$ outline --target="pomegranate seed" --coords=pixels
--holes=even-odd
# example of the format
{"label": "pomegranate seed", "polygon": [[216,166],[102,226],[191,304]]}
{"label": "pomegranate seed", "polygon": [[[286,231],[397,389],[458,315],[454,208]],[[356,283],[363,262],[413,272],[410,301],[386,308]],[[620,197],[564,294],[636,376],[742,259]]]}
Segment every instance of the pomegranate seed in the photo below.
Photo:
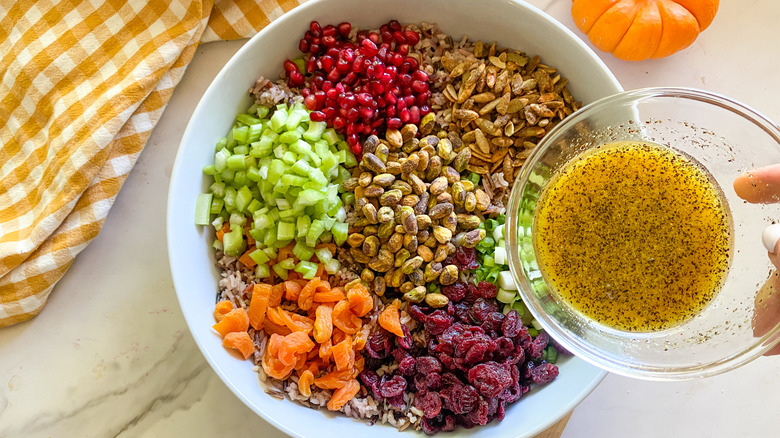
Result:
{"label": "pomegranate seed", "polygon": [[305,98],[311,95],[311,89],[307,88],[305,88],[301,90],[301,95]]}
{"label": "pomegranate seed", "polygon": [[335,88],[332,88],[328,90],[327,89],[326,94],[328,99],[336,99],[339,95]]}
{"label": "pomegranate seed", "polygon": [[420,105],[420,112],[421,116],[424,116],[431,112],[431,108],[427,105]]}
{"label": "pomegranate seed", "polygon": [[405,99],[402,98],[397,100],[396,106],[397,110],[401,111],[407,107],[405,100]]}
{"label": "pomegranate seed", "polygon": [[382,94],[383,93],[385,89],[383,85],[377,81],[371,81],[369,84],[371,91],[376,95]]}
{"label": "pomegranate seed", "polygon": [[412,82],[412,89],[417,93],[422,93],[428,90],[428,86],[427,82],[419,81],[418,82],[417,80]]}
{"label": "pomegranate seed", "polygon": [[366,54],[366,56],[376,56],[377,52],[380,51],[376,48],[376,44],[372,41],[367,39],[360,43],[360,44]]}
{"label": "pomegranate seed", "polygon": [[388,129],[397,129],[401,128],[402,124],[402,121],[398,118],[390,117],[387,121],[386,125]]}
{"label": "pomegranate seed", "polygon": [[394,53],[396,54],[393,54],[390,60],[390,61],[393,65],[397,67],[401,65],[404,61],[404,57],[400,54],[398,53]]}
{"label": "pomegranate seed", "polygon": [[337,131],[341,130],[345,127],[347,122],[346,121],[343,117],[338,117],[338,116],[333,119],[333,128],[337,130]]}
{"label": "pomegranate seed", "polygon": [[402,123],[408,123],[411,119],[411,114],[409,110],[407,109],[402,109],[399,114],[399,118]]}
{"label": "pomegranate seed", "polygon": [[377,128],[381,126],[385,123],[385,120],[380,118],[381,119],[377,119],[372,122],[371,125],[373,128]]}
{"label": "pomegranate seed", "polygon": [[396,96],[400,96],[401,95],[401,91],[400,87],[396,86],[395,86],[391,88],[391,92]]}
{"label": "pomegranate seed", "polygon": [[393,38],[396,42],[398,44],[407,44],[407,40],[403,32],[399,31],[395,31],[393,34]]}
{"label": "pomegranate seed", "polygon": [[427,103],[431,96],[431,92],[430,91],[426,91],[422,93],[421,93],[416,96],[415,103],[419,105],[423,105]]}
{"label": "pomegranate seed", "polygon": [[328,74],[327,79],[333,82],[335,82],[339,80],[341,76],[341,75],[338,69],[331,69]]}
{"label": "pomegranate seed", "polygon": [[372,41],[375,45],[378,44],[380,44],[380,35],[374,32],[370,32],[368,35],[368,39]]}
{"label": "pomegranate seed", "polygon": [[413,106],[409,108],[410,116],[410,122],[414,124],[418,124],[420,121],[420,111],[418,107],[417,106]]}
{"label": "pomegranate seed", "polygon": [[412,80],[411,75],[405,73],[398,76],[397,81],[398,81],[400,86],[405,87],[407,87],[411,85]]}
{"label": "pomegranate seed", "polygon": [[404,35],[406,39],[408,44],[412,46],[416,45],[420,40],[419,34],[412,30],[408,29],[404,31]]}
{"label": "pomegranate seed", "polygon": [[409,51],[409,45],[405,44],[402,44],[397,47],[396,51],[400,54],[404,56],[408,55]]}
{"label": "pomegranate seed", "polygon": [[329,71],[333,69],[335,62],[333,58],[329,56],[326,55],[319,59],[323,70]]}
{"label": "pomegranate seed", "polygon": [[397,31],[399,31],[403,28],[397,20],[392,20],[387,23],[387,24],[390,30],[394,32]]}
{"label": "pomegranate seed", "polygon": [[[342,117],[346,118],[348,109],[346,108],[339,108],[337,112],[338,115]],[[335,103],[334,104],[335,106]]]}
{"label": "pomegranate seed", "polygon": [[328,36],[335,36],[337,32],[337,30],[335,26],[331,25],[328,25],[324,27],[322,31],[323,35]]}
{"label": "pomegranate seed", "polygon": [[379,78],[380,83],[384,86],[386,86],[392,83],[393,81],[390,75],[386,73]]}
{"label": "pomegranate seed", "polygon": [[347,22],[341,22],[337,27],[339,34],[344,37],[347,37],[351,31],[351,24]]}
{"label": "pomegranate seed", "polygon": [[338,94],[343,94],[345,91],[346,90],[344,84],[342,83],[337,83],[334,88],[335,88]]}
{"label": "pomegranate seed", "polygon": [[304,98],[304,103],[308,110],[313,111],[317,109],[317,105],[315,97],[313,95],[309,94],[308,96]]}
{"label": "pomegranate seed", "polygon": [[313,73],[317,70],[317,66],[316,59],[313,57],[306,62],[306,71],[309,73]]}
{"label": "pomegranate seed", "polygon": [[391,65],[389,66],[387,66],[385,72],[390,76],[392,80],[395,80],[397,76],[397,69],[395,66]]}
{"label": "pomegranate seed", "polygon": [[293,71],[297,71],[298,69],[297,65],[292,61],[288,59],[283,62],[283,67],[284,71],[288,74]]}
{"label": "pomegranate seed", "polygon": [[351,93],[344,95],[343,99],[341,100],[340,105],[345,108],[352,108],[356,105],[357,101],[356,97]]}
{"label": "pomegranate seed", "polygon": [[408,62],[410,66],[410,71],[416,70],[419,68],[419,64],[417,60],[415,58],[411,57],[407,57],[404,62]]}
{"label": "pomegranate seed", "polygon": [[347,61],[340,58],[336,63],[336,67],[339,72],[343,74],[348,72],[351,68],[351,63]]}
{"label": "pomegranate seed", "polygon": [[339,57],[340,51],[339,49],[335,47],[332,47],[327,49],[325,54],[335,59]]}
{"label": "pomegranate seed", "polygon": [[362,30],[357,32],[356,37],[357,42],[359,43],[363,42],[361,41],[367,38],[368,32],[364,30]]}
{"label": "pomegranate seed", "polygon": [[310,46],[309,53],[314,54],[318,54],[320,49],[320,48],[319,44],[313,43],[311,43]]}
{"label": "pomegranate seed", "polygon": [[393,42],[393,36],[391,32],[387,31],[381,31],[381,29],[380,28],[382,41],[384,43],[389,43]]}
{"label": "pomegranate seed", "polygon": [[409,94],[404,97],[404,101],[405,101],[407,107],[410,107],[415,104],[416,100],[416,96]]}
{"label": "pomegranate seed", "polygon": [[305,39],[310,42],[313,37],[313,33],[312,35],[311,31],[307,30],[305,33],[304,38]]}
{"label": "pomegranate seed", "polygon": [[340,51],[339,52],[339,59],[343,60],[351,64],[353,62],[354,58],[354,51],[351,49],[347,48]]}
{"label": "pomegranate seed", "polygon": [[[353,132],[354,133],[348,134],[347,135],[347,142],[352,145],[360,143],[358,141],[358,139],[357,134]],[[355,125],[348,125],[348,130],[349,128],[350,127]]]}
{"label": "pomegranate seed", "polygon": [[370,78],[370,77],[374,77],[376,74],[374,64],[370,65],[366,68],[366,76]]}
{"label": "pomegranate seed", "polygon": [[413,94],[413,90],[412,90],[411,86],[407,86],[402,88],[402,93],[405,97]]}
{"label": "pomegranate seed", "polygon": [[355,73],[354,72],[350,72],[343,78],[343,82],[348,85],[351,85],[357,78]]}
{"label": "pomegranate seed", "polygon": [[319,122],[321,121],[325,121],[326,117],[325,113],[324,113],[320,111],[314,111],[310,113],[310,119],[313,121]]}
{"label": "pomegranate seed", "polygon": [[290,79],[293,85],[298,86],[302,85],[306,82],[304,77],[299,71],[295,70],[290,73]]}
{"label": "pomegranate seed", "polygon": [[359,117],[359,111],[355,108],[348,108],[346,116],[347,120],[352,121],[356,121]]}
{"label": "pomegranate seed", "polygon": [[360,118],[367,120],[370,120],[374,115],[374,111],[370,108],[363,106],[358,110]]}
{"label": "pomegranate seed", "polygon": [[360,155],[362,152],[362,147],[357,141],[357,139],[354,139],[355,143],[350,144],[350,148],[352,152],[356,155]]}
{"label": "pomegranate seed", "polygon": [[361,93],[357,95],[357,101],[360,105],[365,106],[369,106],[373,100],[370,94],[366,93]]}
{"label": "pomegranate seed", "polygon": [[368,135],[371,133],[372,129],[371,125],[370,125],[367,124],[362,126],[362,132],[364,135]]}
{"label": "pomegranate seed", "polygon": [[347,136],[354,135],[357,133],[356,128],[356,124],[354,123],[348,123],[346,128],[346,132]]}
{"label": "pomegranate seed", "polygon": [[397,111],[395,107],[393,106],[389,106],[388,108],[387,106],[386,112],[387,116],[393,118],[391,117],[396,117],[397,113]]}
{"label": "pomegranate seed", "polygon": [[329,108],[323,108],[322,111],[325,114],[326,118],[326,119],[331,120],[334,118],[335,114],[335,110],[331,107]]}
{"label": "pomegranate seed", "polygon": [[309,43],[306,39],[302,39],[299,41],[299,45],[298,47],[300,52],[304,53],[308,53],[309,51]]}
{"label": "pomegranate seed", "polygon": [[428,76],[424,71],[420,70],[415,70],[412,74],[413,81],[414,80],[420,81],[424,82],[428,82]]}
{"label": "pomegranate seed", "polygon": [[310,24],[310,30],[311,34],[315,37],[319,37],[322,33],[322,28],[318,22],[313,20]]}
{"label": "pomegranate seed", "polygon": [[316,91],[313,95],[316,100],[317,105],[320,107],[325,104],[326,96],[325,92],[321,91]]}
{"label": "pomegranate seed", "polygon": [[382,62],[386,62],[387,60],[388,53],[389,49],[385,47],[382,47],[378,49],[376,56]]}
{"label": "pomegranate seed", "polygon": [[391,105],[395,105],[397,101],[397,97],[392,92],[388,91],[384,96],[384,100],[389,104]]}
{"label": "pomegranate seed", "polygon": [[334,36],[323,36],[321,41],[322,45],[323,45],[330,48],[335,46],[337,41],[336,40]]}
{"label": "pomegranate seed", "polygon": [[383,76],[385,72],[385,65],[381,63],[375,63],[374,66],[375,74],[378,78],[379,77]]}
{"label": "pomegranate seed", "polygon": [[329,90],[333,88],[333,83],[330,81],[324,81],[321,88],[322,91],[327,93],[328,91]]}

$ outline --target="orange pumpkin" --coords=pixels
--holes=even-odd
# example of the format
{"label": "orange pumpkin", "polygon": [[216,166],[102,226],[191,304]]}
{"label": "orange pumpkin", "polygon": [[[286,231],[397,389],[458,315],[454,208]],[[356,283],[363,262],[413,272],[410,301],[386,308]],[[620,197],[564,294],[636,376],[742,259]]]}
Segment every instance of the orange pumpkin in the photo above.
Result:
{"label": "orange pumpkin", "polygon": [[572,16],[577,27],[588,36],[591,42],[599,49],[613,54],[620,59],[632,61],[666,57],[691,45],[700,33],[710,25],[718,9],[719,0],[573,0],[572,9]]}

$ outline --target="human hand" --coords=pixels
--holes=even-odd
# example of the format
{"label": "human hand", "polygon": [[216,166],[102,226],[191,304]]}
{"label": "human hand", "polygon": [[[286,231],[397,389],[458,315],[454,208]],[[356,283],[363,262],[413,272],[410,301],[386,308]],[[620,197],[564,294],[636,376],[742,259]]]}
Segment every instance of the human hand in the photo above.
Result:
{"label": "human hand", "polygon": [[[776,325],[780,314],[780,282],[780,233],[780,224],[774,224],[767,228],[762,235],[763,244],[767,248],[769,258],[777,270],[770,277],[758,293],[755,300],[755,309],[752,323],[754,336],[759,337],[765,334]],[[734,181],[734,190],[739,197],[751,203],[780,203],[780,164],[752,170],[741,175]],[[768,351],[765,355],[773,355],[780,354],[780,344]]]}

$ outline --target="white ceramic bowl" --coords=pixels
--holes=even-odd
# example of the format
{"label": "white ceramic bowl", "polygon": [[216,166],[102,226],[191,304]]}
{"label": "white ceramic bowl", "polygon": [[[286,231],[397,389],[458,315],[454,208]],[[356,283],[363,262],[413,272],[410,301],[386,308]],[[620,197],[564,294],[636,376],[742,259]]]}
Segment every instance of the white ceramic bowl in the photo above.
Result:
{"label": "white ceramic bowl", "polygon": [[[394,17],[402,23],[435,22],[446,32],[458,38],[465,33],[471,38],[492,41],[532,54],[539,54],[545,64],[556,66],[569,81],[569,89],[576,98],[587,103],[622,90],[619,83],[593,52],[569,30],[540,11],[526,4],[507,0],[426,0],[323,0],[306,3],[272,23],[239,50],[216,77],[198,104],[184,134],[173,170],[169,191],[167,221],[168,248],[173,279],[183,314],[195,340],[208,362],[224,382],[248,407],[287,434],[300,437],[342,437],[348,434],[371,434],[376,437],[399,437],[398,432],[391,426],[372,426],[339,415],[308,409],[288,401],[278,401],[264,393],[250,362],[238,360],[221,346],[221,339],[211,328],[219,274],[213,263],[213,252],[210,248],[213,230],[193,224],[196,195],[209,187],[200,169],[213,160],[215,142],[227,133],[236,114],[250,105],[248,89],[260,75],[272,78],[278,77],[283,59],[296,55],[298,42],[312,19],[324,24],[348,21],[361,28],[375,28]],[[551,384],[533,391],[508,408],[505,421],[469,430],[459,429],[457,434],[484,437],[532,437],[556,422],[576,406],[604,377],[604,372],[574,357],[559,361],[561,375]]]}

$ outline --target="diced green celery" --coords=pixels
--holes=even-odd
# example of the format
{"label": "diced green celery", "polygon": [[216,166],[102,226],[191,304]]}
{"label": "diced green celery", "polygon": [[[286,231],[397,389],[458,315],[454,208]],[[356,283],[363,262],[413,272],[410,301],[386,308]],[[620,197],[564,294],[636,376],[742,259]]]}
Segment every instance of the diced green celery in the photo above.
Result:
{"label": "diced green celery", "polygon": [[480,181],[480,175],[474,172],[473,172],[469,174],[470,175],[466,178],[474,184],[474,186],[478,186]]}
{"label": "diced green celery", "polygon": [[295,224],[286,222],[279,222],[277,225],[277,240],[292,240],[295,236]]}
{"label": "diced green celery", "polygon": [[331,230],[336,221],[336,219],[332,217],[326,215],[321,218],[321,220],[326,230]]}
{"label": "diced green celery", "polygon": [[224,222],[224,218],[220,216],[217,216],[211,223],[215,230],[218,230],[222,228]]}
{"label": "diced green celery", "polygon": [[318,269],[317,264],[307,261],[302,260],[295,266],[294,270],[300,274],[301,274],[302,278],[310,280],[314,278]]}
{"label": "diced green celery", "polygon": [[270,111],[270,109],[266,107],[262,106],[258,106],[256,112],[257,110],[257,116],[261,119],[265,118],[268,114]]}
{"label": "diced green celery", "polygon": [[245,249],[245,240],[243,239],[242,226],[237,224],[230,224],[230,232],[224,234],[223,239],[224,251],[227,255],[239,257]]}
{"label": "diced green celery", "polygon": [[328,181],[321,170],[317,168],[312,168],[310,175],[310,178],[314,181],[323,185],[324,187],[328,182]]}
{"label": "diced green celery", "polygon": [[258,264],[255,268],[255,277],[259,279],[267,278],[270,277],[270,269],[269,265],[265,264]]}
{"label": "diced green celery", "polygon": [[246,172],[246,178],[254,182],[257,182],[263,179],[262,175],[260,173],[258,168],[256,167],[250,167]]}
{"label": "diced green celery", "polygon": [[273,114],[270,119],[271,126],[274,131],[278,133],[282,131],[285,126],[285,123],[288,116],[286,109],[278,107]]}
{"label": "diced green celery", "polygon": [[261,249],[257,249],[248,254],[257,264],[263,264],[267,263],[270,259]]}
{"label": "diced green celery", "polygon": [[296,202],[300,205],[305,206],[309,206],[314,205],[325,198],[326,195],[319,191],[311,189],[304,189],[299,195]]}
{"label": "diced green celery", "polygon": [[274,160],[270,163],[267,177],[267,181],[272,184],[276,184],[281,176],[285,172],[286,168],[285,164],[280,160]]}
{"label": "diced green celery", "polygon": [[281,197],[279,197],[275,199],[275,201],[276,205],[280,212],[282,211],[291,209],[292,207],[291,203],[285,198]]}
{"label": "diced green celery", "polygon": [[211,204],[210,213],[213,214],[219,214],[222,210],[224,207],[224,202],[222,199],[214,197],[212,200]]}
{"label": "diced green celery", "polygon": [[299,260],[303,260],[307,261],[311,259],[315,252],[313,248],[298,240],[293,248],[293,253]]}
{"label": "diced green celery", "polygon": [[204,166],[202,170],[203,174],[211,176],[214,175],[218,172],[214,164],[209,164],[205,166]]}
{"label": "diced green celery", "polygon": [[252,199],[252,200],[246,208],[246,212],[251,214],[253,213],[260,208],[261,208],[261,202],[257,199]]}
{"label": "diced green celery", "polygon": [[305,113],[300,110],[294,110],[289,112],[288,116],[285,122],[286,129],[290,132],[295,132],[294,130],[299,126],[302,120]]}
{"label": "diced green celery", "polygon": [[254,125],[260,123],[260,119],[256,118],[249,114],[239,114],[236,118],[237,121],[246,125]]}
{"label": "diced green celery", "polygon": [[305,237],[311,224],[311,218],[306,215],[302,215],[297,218],[296,228],[297,232],[296,237],[300,238],[301,237]]}
{"label": "diced green celery", "polygon": [[293,165],[298,159],[298,155],[295,153],[291,151],[287,151],[283,154],[282,158],[283,162],[288,165]]}
{"label": "diced green celery", "polygon": [[326,151],[319,155],[322,161],[320,167],[324,174],[329,175],[335,172],[334,176],[339,176],[338,171],[335,167],[339,164],[336,156],[329,151]]}
{"label": "diced green celery", "polygon": [[246,211],[246,208],[253,199],[250,189],[246,186],[242,186],[237,192],[235,203],[236,203],[236,208],[240,211]]}
{"label": "diced green celery", "polygon": [[[275,272],[279,278],[283,280],[287,280],[288,276],[288,270],[281,266],[282,265],[278,263],[273,266],[274,273]],[[291,260],[293,259],[288,259]]]}
{"label": "diced green celery", "polygon": [[289,245],[292,241],[293,240],[277,240],[273,245],[274,248],[280,249]]}
{"label": "diced green celery", "polygon": [[210,186],[209,190],[214,196],[219,198],[223,198],[225,195],[226,186],[224,182],[215,182]]}
{"label": "diced green celery", "polygon": [[223,251],[224,250],[224,246],[222,242],[216,239],[215,239],[212,244],[212,246],[215,250],[219,251]]}
{"label": "diced green celery", "polygon": [[248,134],[249,130],[247,126],[237,126],[232,129],[233,138],[240,144],[246,143],[248,139]]}
{"label": "diced green celery", "polygon": [[238,154],[245,155],[248,153],[249,147],[248,145],[238,145],[240,146],[235,146],[233,149],[233,155]]}
{"label": "diced green celery", "polygon": [[[323,122],[310,121],[307,131],[303,134],[303,138],[310,141],[317,141],[322,137],[327,126],[326,122],[322,121]],[[328,142],[329,145],[333,143]]]}
{"label": "diced green celery", "polygon": [[249,130],[247,142],[254,142],[260,139],[264,127],[258,118],[259,123],[253,124],[249,126]]}
{"label": "diced green celery", "polygon": [[357,166],[358,162],[356,157],[355,156],[351,151],[347,150],[345,151],[346,157],[343,163],[345,167],[350,168]]}
{"label": "diced green celery", "polygon": [[499,287],[498,292],[496,298],[499,302],[504,303],[512,303],[517,295],[516,292],[512,291],[508,291],[504,289],[500,288]]}
{"label": "diced green celery", "polygon": [[280,214],[280,218],[285,219],[293,219],[299,215],[303,212],[302,208],[295,206],[297,207],[285,210],[281,210],[279,214]]}
{"label": "diced green celery", "polygon": [[215,153],[214,164],[215,168],[218,172],[222,172],[227,166],[227,160],[231,155],[230,151],[226,148],[222,148],[217,152]]}
{"label": "diced green celery", "polygon": [[273,225],[273,221],[271,219],[268,214],[260,214],[254,221],[254,228],[258,230],[262,230],[270,227]]}
{"label": "diced green celery", "polygon": [[246,185],[250,182],[249,181],[246,176],[246,172],[242,170],[238,171],[236,171],[233,178],[232,185],[237,188],[239,188],[242,186]]}
{"label": "diced green celery", "polygon": [[223,137],[217,141],[215,148],[215,152],[220,150],[227,147],[227,138]]}
{"label": "diced green celery", "polygon": [[333,254],[331,252],[328,248],[321,248],[314,251],[320,263],[325,264],[326,264],[333,258]]}
{"label": "diced green celery", "polygon": [[238,225],[242,227],[247,224],[246,223],[246,219],[247,220],[245,215],[241,213],[232,213],[229,220],[231,225]]}
{"label": "diced green celery", "polygon": [[336,131],[332,128],[328,129],[326,129],[322,134],[322,138],[326,140],[327,141],[329,145],[334,145],[343,139],[335,132]]}
{"label": "diced green celery", "polygon": [[350,205],[354,203],[355,199],[354,193],[350,192],[345,192],[342,196],[342,201],[344,205]]}
{"label": "diced green celery", "polygon": [[270,258],[268,259],[276,259],[278,255],[278,251],[275,248],[271,247],[266,247],[262,249],[265,254]]}
{"label": "diced green celery", "polygon": [[325,270],[329,275],[333,275],[337,273],[340,269],[341,265],[338,259],[333,258],[329,262],[325,264]]}
{"label": "diced green celery", "polygon": [[259,141],[252,143],[250,148],[249,155],[253,157],[262,158],[272,154],[273,152],[273,141],[263,136]]}
{"label": "diced green celery", "polygon": [[306,176],[308,177],[311,171],[311,166],[304,160],[297,160],[292,166],[290,170],[302,176]]}
{"label": "diced green celery", "polygon": [[333,225],[331,231],[336,244],[340,246],[345,242],[348,236],[348,231],[349,227],[347,223],[342,222],[338,222]]}
{"label": "diced green celery", "polygon": [[306,238],[306,243],[310,246],[316,246],[318,239],[325,229],[323,222],[318,219],[314,219],[307,233]]}
{"label": "diced green celery", "polygon": [[260,242],[264,242],[266,238],[267,233],[266,231],[253,228],[252,227],[249,231],[249,235],[257,241]]}
{"label": "diced green celery", "polygon": [[210,221],[211,210],[211,206],[213,195],[210,193],[202,193],[197,196],[196,203],[195,212],[195,216],[194,220],[196,225],[204,226],[209,225]]}
{"label": "diced green celery", "polygon": [[338,211],[336,212],[335,217],[338,222],[345,222],[347,218],[347,214],[345,209],[343,207],[339,207]]}
{"label": "diced green celery", "polygon": [[225,168],[220,174],[225,182],[232,182],[234,178],[235,172],[234,170],[229,169]]}
{"label": "diced green celery", "polygon": [[301,137],[301,135],[296,131],[288,131],[281,133],[278,140],[282,143],[286,144],[290,144],[298,141]]}
{"label": "diced green celery", "polygon": [[235,206],[236,190],[232,187],[227,187],[225,190],[225,194],[223,198],[226,209],[230,212],[235,211]]}
{"label": "diced green celery", "polygon": [[337,157],[340,164],[344,164],[345,163],[347,158],[346,151],[342,150],[339,150],[336,154]]}
{"label": "diced green celery", "polygon": [[296,268],[295,267],[295,263],[294,259],[290,257],[280,261],[276,264],[283,268],[288,270]]}
{"label": "diced green celery", "polygon": [[299,176],[289,174],[285,174],[281,176],[280,182],[287,185],[301,187],[307,180],[306,178]]}
{"label": "diced green celery", "polygon": [[274,223],[280,219],[279,212],[278,208],[272,208],[268,213],[268,214]]}

